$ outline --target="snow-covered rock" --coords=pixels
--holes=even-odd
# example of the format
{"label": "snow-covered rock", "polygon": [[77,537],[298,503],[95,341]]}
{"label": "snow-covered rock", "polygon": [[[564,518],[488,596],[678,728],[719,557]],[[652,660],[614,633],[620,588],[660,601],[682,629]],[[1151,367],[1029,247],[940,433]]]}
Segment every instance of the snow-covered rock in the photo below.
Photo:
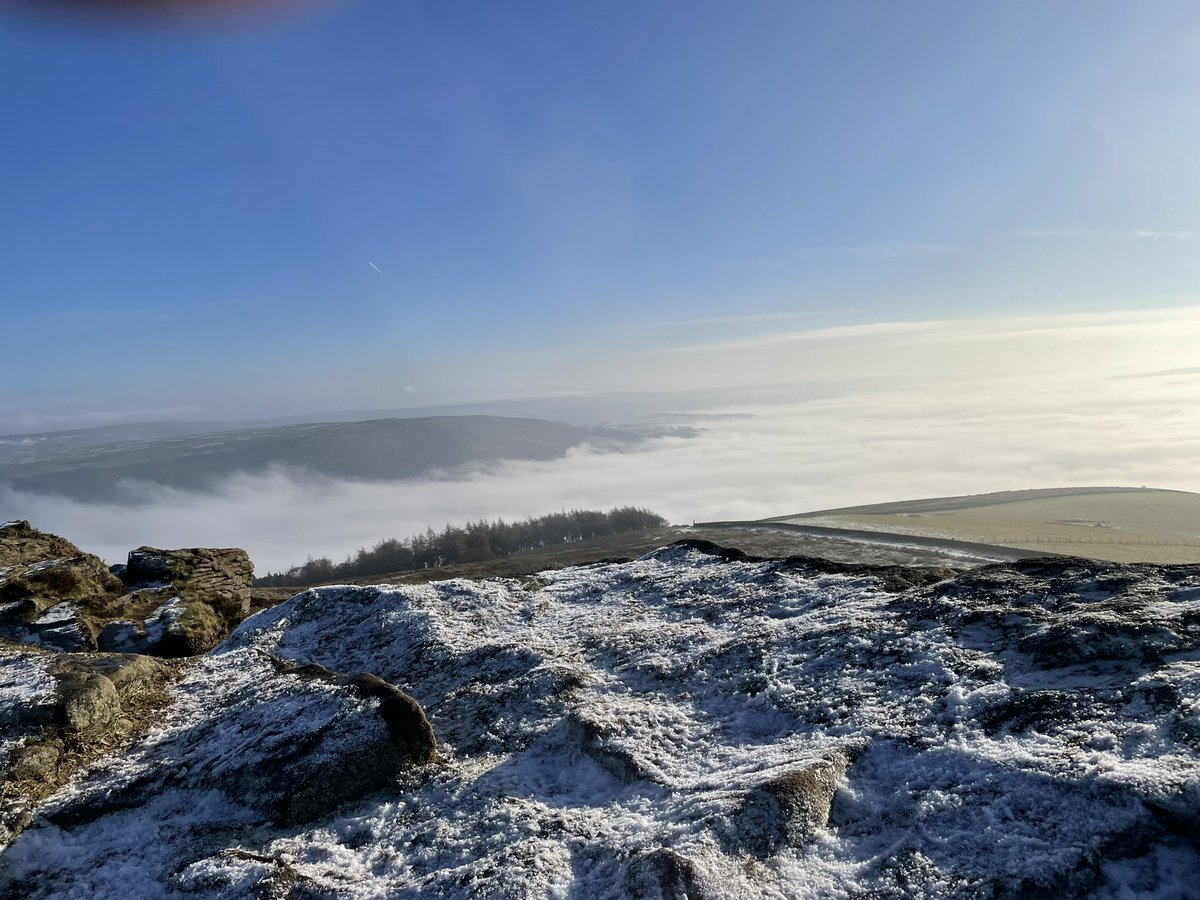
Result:
{"label": "snow-covered rock", "polygon": [[[175,687],[175,704],[160,727],[60,790],[0,859],[0,885],[29,897],[676,897],[1196,897],[1200,855],[1200,567],[1115,566],[1062,560],[994,566],[922,587],[923,578],[718,556],[701,547],[674,546],[635,562],[544,572],[538,583],[451,581],[420,586],[317,588],[247,620],[216,650],[197,661]],[[340,742],[381,741],[388,730],[377,696],[355,692],[325,672],[372,673],[418,700],[436,734],[440,759],[395,772],[305,824],[277,816],[294,780],[295,748],[316,748],[313,764],[338,757]]]}

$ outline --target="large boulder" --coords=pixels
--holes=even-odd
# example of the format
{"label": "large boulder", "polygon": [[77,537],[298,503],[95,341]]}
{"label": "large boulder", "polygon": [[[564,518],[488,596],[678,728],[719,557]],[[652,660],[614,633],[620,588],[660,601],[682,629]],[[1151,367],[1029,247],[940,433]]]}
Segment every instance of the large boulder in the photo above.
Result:
{"label": "large boulder", "polygon": [[0,623],[6,636],[25,642],[42,643],[62,649],[76,649],[94,641],[93,626],[80,611],[93,606],[107,604],[124,593],[124,585],[97,556],[85,553],[64,538],[40,531],[25,520],[0,524]]}
{"label": "large boulder", "polygon": [[0,637],[57,650],[153,654],[170,657],[190,656],[210,650],[249,613],[253,565],[244,550],[199,548],[171,550],[143,547],[129,553],[128,564],[110,569],[96,556],[84,553],[64,538],[38,531],[27,522],[19,521],[0,525]]}
{"label": "large boulder", "polygon": [[109,622],[99,635],[99,646],[107,651],[148,653],[169,657],[190,656],[205,652],[221,641],[249,612],[253,565],[245,551],[234,548],[217,549],[197,548],[165,550],[145,546],[131,552],[120,574],[130,591],[113,612],[125,614]]}
{"label": "large boulder", "polygon": [[[313,664],[301,666],[244,649],[207,655],[190,668],[178,690],[181,718],[159,729],[153,740],[134,747],[124,761],[117,761],[111,771],[97,769],[78,793],[46,809],[47,820],[65,828],[160,798],[185,809],[219,791],[232,805],[230,817],[286,826],[312,821],[368,794],[392,787],[406,770],[439,760],[433,730],[420,705],[403,691],[371,674],[345,676]],[[209,704],[200,695],[218,686],[225,697],[220,714],[195,718],[192,703]],[[129,760],[161,760],[165,754],[170,764],[128,765]]]}

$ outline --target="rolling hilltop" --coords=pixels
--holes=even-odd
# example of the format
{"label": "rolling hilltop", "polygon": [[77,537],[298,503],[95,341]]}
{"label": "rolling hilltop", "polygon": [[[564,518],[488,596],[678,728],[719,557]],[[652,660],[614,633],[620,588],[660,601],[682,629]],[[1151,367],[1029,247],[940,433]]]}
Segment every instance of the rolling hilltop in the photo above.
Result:
{"label": "rolling hilltop", "polygon": [[1200,494],[1181,491],[1126,487],[1079,487],[1017,491],[927,499],[825,510],[771,519],[764,522],[805,527],[829,528],[988,544],[1120,562],[1200,563]]}

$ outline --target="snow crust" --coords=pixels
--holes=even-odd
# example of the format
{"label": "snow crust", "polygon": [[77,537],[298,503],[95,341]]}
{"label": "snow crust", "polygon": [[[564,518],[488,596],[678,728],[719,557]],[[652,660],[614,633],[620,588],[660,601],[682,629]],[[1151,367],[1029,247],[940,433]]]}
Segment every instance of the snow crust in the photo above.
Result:
{"label": "snow crust", "polygon": [[47,672],[53,656],[27,652],[0,655],[0,736],[0,768],[6,765],[13,749],[26,737],[25,729],[17,729],[19,715],[23,710],[53,702],[55,681]]}
{"label": "snow crust", "polygon": [[[450,581],[421,586],[313,589],[251,618],[177,684],[175,705],[160,728],[67,786],[0,859],[0,885],[19,885],[25,897],[157,897],[283,895],[360,898],[425,896],[587,898],[672,895],[751,898],[1068,896],[1182,898],[1199,897],[1200,723],[1200,572],[1116,566],[1127,576],[1102,577],[1085,564],[1044,572],[999,566],[923,589],[899,592],[871,575],[821,573],[796,563],[730,561],[692,548],[672,546],[629,564],[590,566],[544,573],[533,581]],[[446,762],[412,772],[385,790],[308,826],[272,827],[246,795],[247,735],[269,733],[283,746],[347,718],[346,704],[330,688],[273,675],[271,656],[348,673],[372,672],[415,696],[429,715]],[[851,760],[827,824],[806,843],[759,857],[738,848],[738,816],[748,789],[837,753]],[[1,691],[25,672],[0,668]],[[91,816],[69,816],[82,803]]]}

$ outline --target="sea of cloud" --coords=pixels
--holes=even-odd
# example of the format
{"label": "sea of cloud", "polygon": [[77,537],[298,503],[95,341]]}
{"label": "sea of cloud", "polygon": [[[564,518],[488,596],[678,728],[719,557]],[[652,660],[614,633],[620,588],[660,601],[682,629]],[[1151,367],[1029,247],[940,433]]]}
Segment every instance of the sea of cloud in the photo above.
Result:
{"label": "sea of cloud", "polygon": [[136,504],[99,504],[0,489],[0,517],[27,519],[115,562],[135,546],[242,546],[250,552],[260,573],[288,568],[313,555],[339,559],[377,541],[482,518],[516,519],[566,508],[602,508],[630,504],[651,508],[676,523],[766,517],[855,504],[999,490],[1078,485],[1138,485],[1200,491],[1200,373],[1193,370],[1200,341],[1200,308],[953,322],[895,323],[767,335],[658,353],[642,390],[703,385],[828,381],[824,390],[746,392],[714,393],[713,407],[697,409],[694,390],[674,421],[695,421],[699,436],[657,438],[632,452],[608,453],[581,447],[550,462],[504,462],[471,472],[387,484],[341,481],[285,469],[234,475],[204,494],[140,484]]}
{"label": "sea of cloud", "polygon": [[385,484],[341,481],[284,469],[232,476],[206,494],[142,484],[137,504],[98,504],[0,489],[0,507],[7,518],[25,518],[115,562],[135,546],[244,546],[261,573],[288,568],[313,555],[339,559],[380,539],[483,518],[518,518],[566,508],[592,508],[631,504],[652,508],[675,523],[765,517],[854,504],[997,490],[1074,485],[1142,485],[1200,491],[1200,378],[1058,379],[1026,376],[990,380],[917,382],[845,391],[836,396],[795,402],[715,408],[704,412],[730,414],[700,419],[700,436],[659,438],[632,452],[608,453],[580,447],[554,462],[503,462],[467,474]]}

